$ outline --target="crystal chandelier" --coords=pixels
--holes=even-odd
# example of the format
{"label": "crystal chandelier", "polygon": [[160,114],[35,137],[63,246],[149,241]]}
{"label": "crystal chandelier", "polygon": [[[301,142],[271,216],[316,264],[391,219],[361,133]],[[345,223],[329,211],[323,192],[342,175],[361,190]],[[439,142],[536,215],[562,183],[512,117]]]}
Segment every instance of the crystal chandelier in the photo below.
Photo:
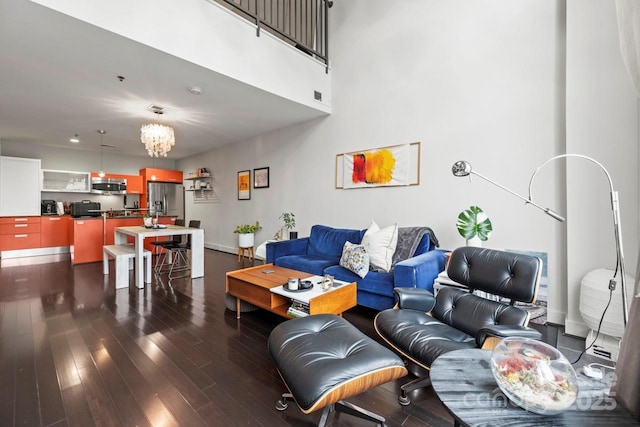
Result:
{"label": "crystal chandelier", "polygon": [[167,157],[167,154],[175,144],[174,128],[161,124],[153,123],[151,124],[146,124],[141,126],[141,141],[145,146],[149,155],[152,157],[158,157],[160,156]]}

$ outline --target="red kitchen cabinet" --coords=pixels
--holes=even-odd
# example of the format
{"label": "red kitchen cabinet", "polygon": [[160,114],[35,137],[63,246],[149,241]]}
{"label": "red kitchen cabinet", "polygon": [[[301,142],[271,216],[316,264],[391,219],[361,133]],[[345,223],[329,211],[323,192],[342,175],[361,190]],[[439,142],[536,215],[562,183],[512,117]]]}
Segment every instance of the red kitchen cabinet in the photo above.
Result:
{"label": "red kitchen cabinet", "polygon": [[143,180],[142,176],[128,176],[127,179],[127,194],[140,194],[144,193],[143,188]]}
{"label": "red kitchen cabinet", "polygon": [[140,174],[143,178],[144,182],[143,183],[144,185],[148,181],[164,182],[183,183],[183,171],[151,168],[145,168],[140,170]]}
{"label": "red kitchen cabinet", "polygon": [[44,248],[49,247],[53,247],[70,246],[71,242],[69,238],[69,226],[72,218],[65,216],[42,216],[40,219],[40,233],[41,241],[40,246]]}
{"label": "red kitchen cabinet", "polygon": [[0,251],[40,248],[40,216],[21,217],[0,217]]}
{"label": "red kitchen cabinet", "polygon": [[72,264],[86,263],[91,262],[97,262],[102,260],[102,252],[104,233],[102,219],[76,219],[72,220],[73,234],[73,238],[71,248],[71,258]]}

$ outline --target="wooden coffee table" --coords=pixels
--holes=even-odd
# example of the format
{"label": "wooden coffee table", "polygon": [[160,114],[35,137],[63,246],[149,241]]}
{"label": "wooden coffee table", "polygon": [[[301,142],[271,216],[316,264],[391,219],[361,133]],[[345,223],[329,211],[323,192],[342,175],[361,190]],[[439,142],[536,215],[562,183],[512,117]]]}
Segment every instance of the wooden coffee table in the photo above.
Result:
{"label": "wooden coffee table", "polygon": [[[309,315],[327,313],[340,315],[345,311],[355,306],[357,299],[355,282],[347,283],[324,292],[317,290],[314,283],[314,290],[308,292],[310,297],[306,297],[304,292],[293,293],[285,292],[277,288],[285,284],[290,277],[305,279],[318,276],[307,273],[280,267],[269,264],[249,268],[226,272],[226,293],[236,297],[236,308],[237,318],[241,317],[240,306],[242,300],[272,312],[284,317],[293,317],[286,313],[292,303],[292,299],[303,300],[308,300],[309,308]],[[273,271],[267,274],[269,270]]]}

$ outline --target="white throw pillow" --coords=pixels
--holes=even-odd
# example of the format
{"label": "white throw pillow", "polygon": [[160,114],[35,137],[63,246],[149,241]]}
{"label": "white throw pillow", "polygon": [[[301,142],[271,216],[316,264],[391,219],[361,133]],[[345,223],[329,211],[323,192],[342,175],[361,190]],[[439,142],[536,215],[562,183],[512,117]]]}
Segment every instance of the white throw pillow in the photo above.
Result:
{"label": "white throw pillow", "polygon": [[361,244],[365,246],[369,254],[370,264],[375,269],[386,272],[389,272],[392,267],[392,259],[397,246],[398,230],[397,223],[382,229],[373,221],[363,237]]}

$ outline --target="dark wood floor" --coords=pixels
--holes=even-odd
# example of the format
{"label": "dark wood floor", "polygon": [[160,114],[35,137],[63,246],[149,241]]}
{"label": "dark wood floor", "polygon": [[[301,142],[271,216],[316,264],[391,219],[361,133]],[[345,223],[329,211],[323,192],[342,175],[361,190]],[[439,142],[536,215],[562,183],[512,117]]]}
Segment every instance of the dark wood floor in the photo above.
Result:
{"label": "dark wood floor", "polygon": [[[0,272],[0,426],[206,426],[254,425],[259,426],[309,426],[317,424],[321,413],[304,415],[292,404],[284,413],[275,410],[275,403],[284,387],[267,352],[266,341],[271,329],[283,320],[263,310],[243,314],[240,320],[224,307],[224,272],[239,268],[234,255],[205,250],[205,278],[174,280],[169,287],[165,279],[157,278],[143,290],[114,288],[114,273],[103,277],[101,262],[70,267],[68,256],[38,257],[2,261]],[[403,408],[396,402],[399,386],[408,379],[399,379],[349,399],[354,403],[385,416],[389,426],[450,426],[453,422],[430,388],[412,394],[412,404]],[[367,334],[377,339],[372,327],[373,311],[357,307],[344,314],[345,318]],[[368,426],[372,423],[342,414],[329,423],[333,426]]]}

